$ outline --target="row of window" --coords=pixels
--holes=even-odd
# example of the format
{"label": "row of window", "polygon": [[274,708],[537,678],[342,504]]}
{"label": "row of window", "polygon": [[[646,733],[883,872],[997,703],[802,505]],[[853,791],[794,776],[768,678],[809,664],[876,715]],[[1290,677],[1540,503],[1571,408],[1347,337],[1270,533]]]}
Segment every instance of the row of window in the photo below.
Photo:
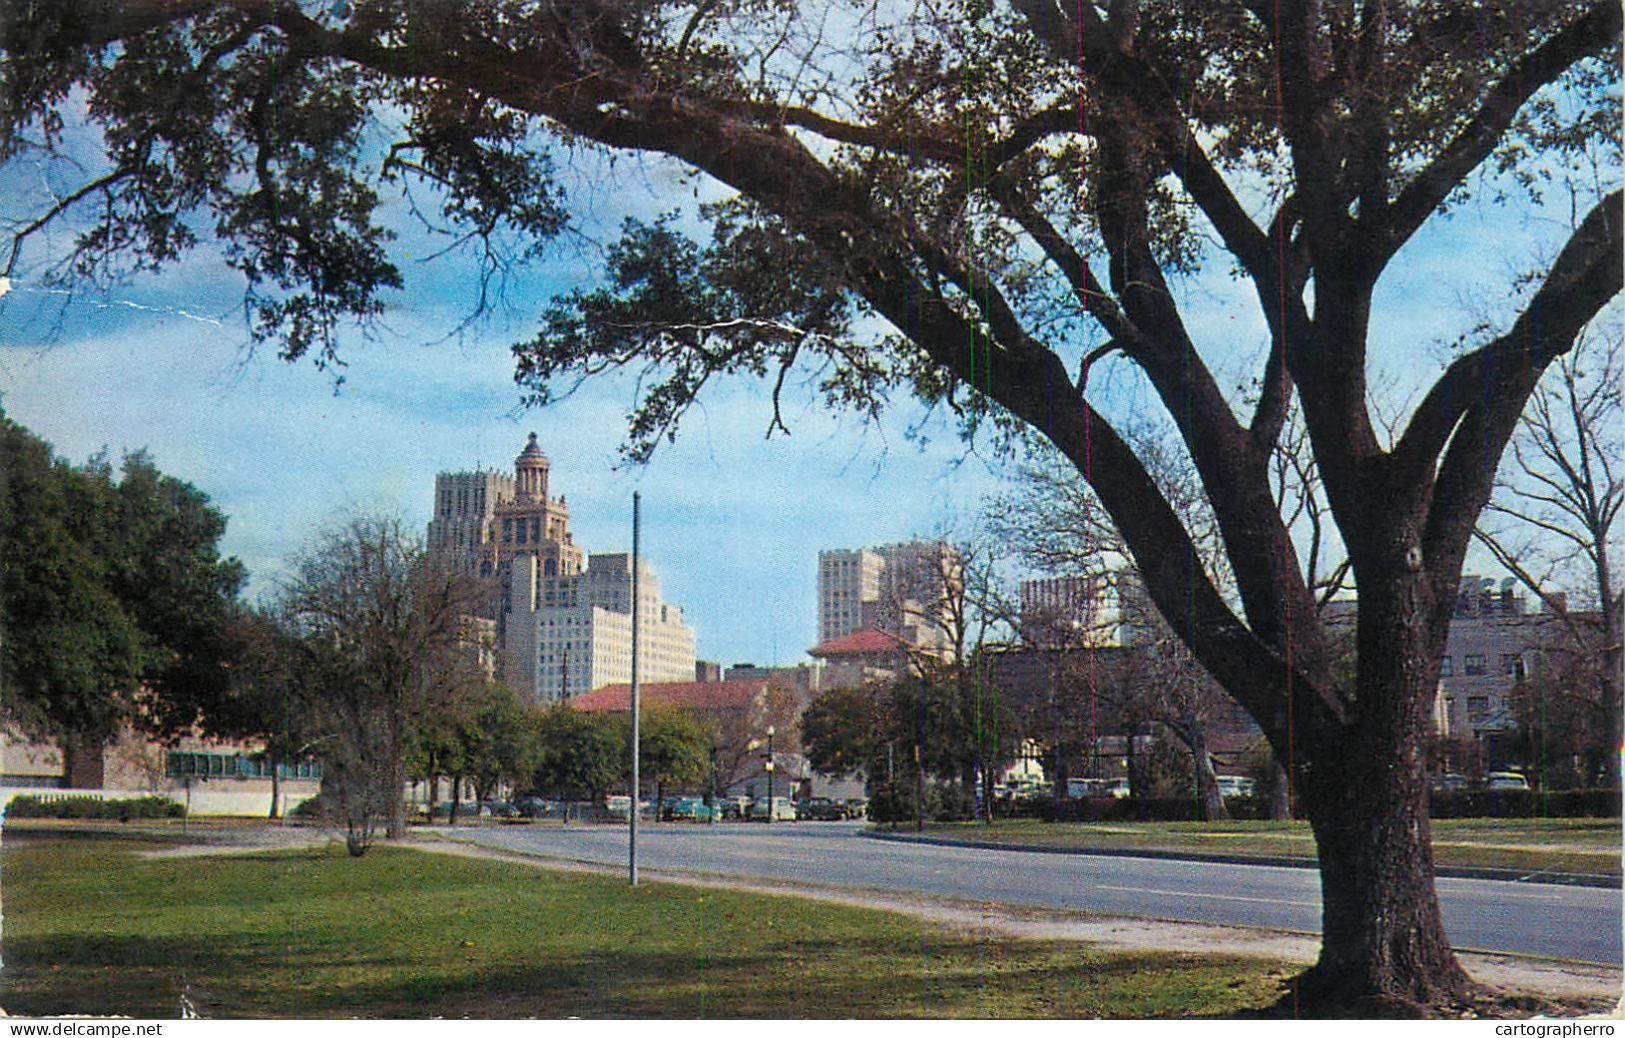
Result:
{"label": "row of window", "polygon": [[[268,759],[237,754],[179,751],[167,753],[166,774],[175,777],[193,776],[247,778],[271,778],[271,765]],[[280,778],[297,779],[319,779],[323,776],[320,763],[308,759],[279,765],[278,771]]]}
{"label": "row of window", "polygon": [[[1500,656],[1500,673],[1520,679],[1524,676],[1523,660],[1520,654],[1503,652]],[[1482,676],[1488,673],[1485,654],[1466,654],[1463,658],[1463,675],[1468,676]],[[1454,676],[1454,657],[1446,655],[1442,658],[1440,675],[1445,678]]]}

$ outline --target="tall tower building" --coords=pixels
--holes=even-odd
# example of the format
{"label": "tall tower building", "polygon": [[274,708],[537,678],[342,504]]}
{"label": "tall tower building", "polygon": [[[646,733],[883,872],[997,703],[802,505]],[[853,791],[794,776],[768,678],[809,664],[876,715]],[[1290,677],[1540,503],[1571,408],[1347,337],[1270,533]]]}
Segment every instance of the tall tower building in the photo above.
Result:
{"label": "tall tower building", "polygon": [[[532,432],[515,462],[513,476],[481,470],[438,474],[434,516],[429,525],[428,548],[449,560],[458,570],[488,582],[484,618],[495,623],[499,676],[528,701],[549,701],[578,694],[607,684],[630,681],[631,563],[627,554],[595,555],[589,560],[570,532],[566,499],[549,495],[550,463]],[[693,680],[695,655],[693,631],[685,625],[680,607],[663,602],[657,580],[645,562],[640,565],[640,679],[652,681]]]}
{"label": "tall tower building", "polygon": [[946,652],[953,645],[948,627],[949,603],[962,589],[962,561],[953,547],[941,541],[915,541],[869,548],[824,550],[819,553],[818,590],[819,644],[831,642],[867,626],[899,637],[909,646],[931,652]]}
{"label": "tall tower building", "polygon": [[498,503],[513,498],[513,478],[493,471],[478,470],[467,472],[444,472],[436,475],[434,515],[428,526],[427,549],[449,560],[458,571],[473,576],[480,575],[480,562],[488,557],[493,520]]}
{"label": "tall tower building", "polygon": [[878,601],[880,594],[882,572],[886,562],[871,550],[859,548],[854,550],[836,549],[821,551],[818,557],[818,642],[823,643],[839,638],[863,626],[863,603]]}

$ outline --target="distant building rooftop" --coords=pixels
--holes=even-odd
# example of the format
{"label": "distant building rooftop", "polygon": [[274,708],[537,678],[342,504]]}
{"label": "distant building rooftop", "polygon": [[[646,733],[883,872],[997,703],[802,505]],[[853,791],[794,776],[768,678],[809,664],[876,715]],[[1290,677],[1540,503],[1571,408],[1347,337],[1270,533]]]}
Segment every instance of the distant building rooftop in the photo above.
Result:
{"label": "distant building rooftop", "polygon": [[[747,707],[764,694],[768,686],[767,680],[743,680],[694,682],[657,682],[640,684],[640,706],[666,706],[705,710],[727,710]],[[621,683],[608,685],[568,700],[569,705],[578,710],[590,712],[630,711],[630,684]]]}
{"label": "distant building rooftop", "polygon": [[825,642],[807,651],[809,655],[819,658],[866,655],[894,652],[906,646],[899,637],[872,627],[867,627]]}

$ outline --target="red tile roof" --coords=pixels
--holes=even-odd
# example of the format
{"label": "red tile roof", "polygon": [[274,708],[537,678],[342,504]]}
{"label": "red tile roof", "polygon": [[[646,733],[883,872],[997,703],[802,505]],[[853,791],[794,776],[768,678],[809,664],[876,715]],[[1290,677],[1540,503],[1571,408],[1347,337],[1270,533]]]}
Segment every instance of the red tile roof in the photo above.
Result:
{"label": "red tile roof", "polygon": [[905,644],[896,636],[875,628],[867,627],[859,629],[839,638],[833,639],[808,650],[809,655],[816,657],[851,656],[894,653]]}
{"label": "red tile roof", "polygon": [[[747,707],[760,695],[764,695],[769,682],[755,679],[712,682],[669,682],[640,684],[640,706],[673,706],[707,710],[739,709]],[[607,685],[567,701],[575,709],[592,712],[611,711],[628,711],[630,707],[630,684]]]}

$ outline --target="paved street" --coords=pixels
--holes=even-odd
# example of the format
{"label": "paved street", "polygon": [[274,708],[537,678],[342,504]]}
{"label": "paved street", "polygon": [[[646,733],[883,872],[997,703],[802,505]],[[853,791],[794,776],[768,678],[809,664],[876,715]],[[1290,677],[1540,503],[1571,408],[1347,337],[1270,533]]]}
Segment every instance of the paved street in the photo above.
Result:
{"label": "paved street", "polygon": [[[1118,914],[1311,931],[1319,931],[1319,877],[1314,870],[1167,860],[986,850],[882,841],[861,836],[859,823],[786,823],[777,825],[651,825],[640,827],[640,863],[650,869],[682,870],[927,894]],[[1447,929],[1457,948],[1554,956],[1615,965],[1621,964],[1621,890],[1444,878],[1437,882]],[[508,827],[462,829],[457,836],[486,846],[607,864],[625,864],[627,833],[623,827]]]}

